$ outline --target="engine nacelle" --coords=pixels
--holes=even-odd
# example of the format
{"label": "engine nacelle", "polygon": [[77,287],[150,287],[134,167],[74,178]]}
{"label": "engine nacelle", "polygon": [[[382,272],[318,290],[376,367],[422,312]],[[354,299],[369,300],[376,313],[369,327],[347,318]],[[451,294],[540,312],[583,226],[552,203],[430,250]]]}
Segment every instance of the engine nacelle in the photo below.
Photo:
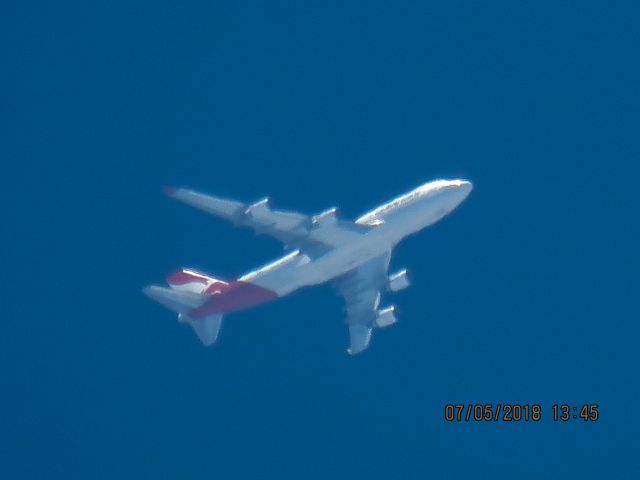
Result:
{"label": "engine nacelle", "polygon": [[270,211],[269,208],[270,198],[265,198],[251,205],[246,209],[245,214],[250,215],[255,218],[259,219],[263,217]]}
{"label": "engine nacelle", "polygon": [[404,289],[411,285],[409,280],[407,271],[408,270],[404,269],[400,271],[393,274],[388,277],[388,287],[390,291],[396,292]]}
{"label": "engine nacelle", "polygon": [[397,322],[397,319],[395,315],[395,306],[391,306],[377,311],[377,316],[375,322],[376,327],[381,328],[387,327]]}
{"label": "engine nacelle", "polygon": [[312,220],[312,224],[314,227],[318,227],[335,224],[337,220],[338,209],[334,207],[318,214],[318,215],[313,216]]}

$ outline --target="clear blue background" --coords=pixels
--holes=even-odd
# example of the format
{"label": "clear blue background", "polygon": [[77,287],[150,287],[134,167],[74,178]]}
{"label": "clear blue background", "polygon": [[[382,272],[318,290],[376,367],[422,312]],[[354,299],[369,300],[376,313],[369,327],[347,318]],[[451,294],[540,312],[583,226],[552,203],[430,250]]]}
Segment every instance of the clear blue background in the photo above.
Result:
{"label": "clear blue background", "polygon": [[[639,42],[635,2],[214,2],[109,2],[16,2],[2,7],[0,36],[2,237],[0,253],[3,312],[0,328],[0,465],[2,478],[610,478],[634,478],[640,474],[638,428],[638,269]],[[140,289],[184,264],[230,279],[282,253],[280,245],[165,199],[161,186],[182,185],[249,201],[271,194],[276,206],[313,213],[338,204],[349,219],[397,194],[436,177],[466,177],[476,188],[460,209],[433,228],[402,243],[393,256],[392,267],[413,270],[413,287],[386,300],[400,306],[400,324],[374,336],[370,350],[354,359],[346,355],[347,338],[340,301],[328,286],[304,290],[279,302],[227,318],[218,347],[204,350],[189,329],[177,324],[172,314],[141,296]],[[541,403],[544,417],[540,423],[445,423],[442,413],[447,402]],[[601,421],[554,424],[549,406],[557,402],[600,404]]]}

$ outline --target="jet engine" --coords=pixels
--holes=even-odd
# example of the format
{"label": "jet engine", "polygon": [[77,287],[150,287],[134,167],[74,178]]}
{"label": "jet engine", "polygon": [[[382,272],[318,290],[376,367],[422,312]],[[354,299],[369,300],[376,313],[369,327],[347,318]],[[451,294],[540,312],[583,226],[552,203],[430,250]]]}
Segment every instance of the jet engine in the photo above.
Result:
{"label": "jet engine", "polygon": [[390,306],[383,309],[377,311],[377,316],[375,322],[376,327],[383,328],[392,325],[398,321],[395,315],[395,306]]}
{"label": "jet engine", "polygon": [[318,215],[313,216],[312,220],[312,224],[314,227],[318,227],[335,224],[337,220],[338,209],[334,207],[318,214]]}
{"label": "jet engine", "polygon": [[265,198],[251,205],[246,209],[245,214],[250,215],[255,218],[259,219],[269,212],[269,208],[270,198]]}
{"label": "jet engine", "polygon": [[411,285],[408,276],[407,270],[404,269],[400,271],[393,274],[388,277],[388,287],[390,291],[396,292],[404,289]]}

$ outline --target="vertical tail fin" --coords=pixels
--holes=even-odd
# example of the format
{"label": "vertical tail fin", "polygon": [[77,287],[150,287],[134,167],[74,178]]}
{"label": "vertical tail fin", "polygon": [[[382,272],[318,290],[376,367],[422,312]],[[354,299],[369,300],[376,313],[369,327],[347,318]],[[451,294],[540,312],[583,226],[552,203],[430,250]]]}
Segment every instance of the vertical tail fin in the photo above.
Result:
{"label": "vertical tail fin", "polygon": [[165,279],[171,288],[176,290],[194,293],[201,294],[208,290],[212,285],[216,285],[222,288],[228,284],[222,280],[210,276],[192,269],[186,268],[182,268],[182,269],[172,273]]}

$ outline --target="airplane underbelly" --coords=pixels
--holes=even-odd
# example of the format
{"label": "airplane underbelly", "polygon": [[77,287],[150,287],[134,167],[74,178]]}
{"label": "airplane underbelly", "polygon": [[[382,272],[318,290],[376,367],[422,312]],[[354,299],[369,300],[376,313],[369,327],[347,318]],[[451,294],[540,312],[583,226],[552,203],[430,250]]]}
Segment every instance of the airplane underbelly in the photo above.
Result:
{"label": "airplane underbelly", "polygon": [[268,271],[263,274],[251,277],[249,281],[253,284],[274,291],[281,297],[302,287],[324,283],[349,271],[366,261],[378,255],[389,248],[388,243],[379,236],[372,236],[362,235],[362,240],[334,250],[314,260],[302,255],[294,261],[289,262]]}
{"label": "airplane underbelly", "polygon": [[313,285],[323,283],[339,276],[355,268],[361,264],[385,251],[389,248],[385,242],[379,241],[380,239],[364,235],[362,241],[353,244],[336,250],[311,262],[300,269],[299,275],[302,286]]}

